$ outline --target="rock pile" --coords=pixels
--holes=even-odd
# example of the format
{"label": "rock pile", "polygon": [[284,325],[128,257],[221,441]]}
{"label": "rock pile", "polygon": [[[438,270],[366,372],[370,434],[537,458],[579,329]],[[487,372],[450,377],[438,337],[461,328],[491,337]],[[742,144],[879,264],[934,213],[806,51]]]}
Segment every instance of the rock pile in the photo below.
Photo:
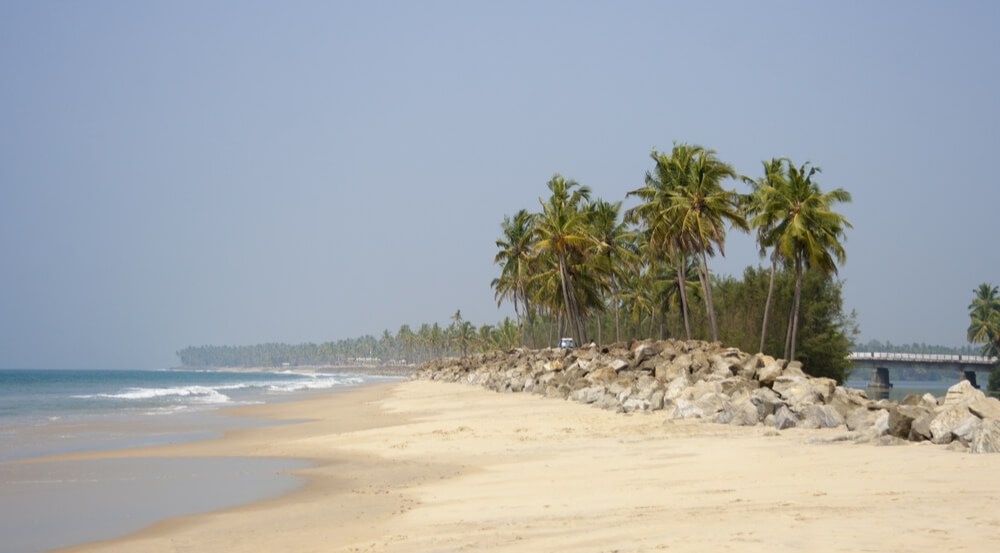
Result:
{"label": "rock pile", "polygon": [[1000,401],[990,398],[964,381],[950,388],[944,398],[908,396],[900,402],[868,399],[865,391],[838,386],[833,379],[812,377],[803,372],[801,364],[724,347],[716,342],[664,340],[564,349],[516,350],[429,361],[419,366],[411,378],[481,385],[496,392],[528,392],[555,398],[568,399],[619,412],[663,411],[678,419],[698,418],[725,424],[750,426],[762,424],[782,430],[788,428],[847,428],[849,438],[859,442],[895,443],[905,440],[962,445],[974,453],[1000,452]]}

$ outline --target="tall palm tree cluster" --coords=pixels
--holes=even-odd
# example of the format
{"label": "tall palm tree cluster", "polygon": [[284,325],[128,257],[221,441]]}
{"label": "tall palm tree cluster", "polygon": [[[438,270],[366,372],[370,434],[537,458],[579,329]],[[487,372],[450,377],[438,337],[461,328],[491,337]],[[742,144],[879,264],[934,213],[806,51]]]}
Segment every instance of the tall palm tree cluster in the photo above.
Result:
{"label": "tall palm tree cluster", "polygon": [[[998,296],[998,288],[988,283],[982,283],[974,291],[974,297],[972,303],[968,306],[970,317],[970,324],[967,335],[970,343],[977,344],[983,344],[981,351],[983,356],[1000,358],[1000,296]],[[1000,390],[1000,362],[998,362],[991,373],[989,378],[988,389],[994,391]]]}
{"label": "tall palm tree cluster", "polygon": [[[592,199],[590,188],[556,174],[547,184],[548,197],[539,197],[539,211],[522,210],[503,219],[494,262],[500,266],[500,276],[491,281],[497,303],[512,302],[522,342],[535,347],[537,322],[547,323],[546,344],[561,336],[572,336],[577,344],[589,343],[594,330],[597,342],[604,342],[603,315],[613,314],[615,342],[622,339],[623,315],[631,328],[630,337],[653,337],[657,327],[661,337],[668,312],[683,324],[683,337],[719,340],[718,316],[713,298],[713,277],[707,262],[717,253],[724,255],[727,230],[755,231],[761,255],[771,255],[770,285],[760,329],[760,351],[764,350],[775,277],[779,269],[795,272],[795,286],[785,327],[784,358],[795,359],[804,275],[808,271],[831,275],[845,259],[843,243],[849,222],[832,208],[851,197],[843,188],[823,193],[813,178],[821,171],[807,163],[798,167],[785,157],[764,161],[764,176],[754,179],[740,176],[713,151],[701,146],[675,143],[670,153],[652,151],[653,168],[646,172],[643,186],[627,193],[627,197],[638,199],[638,205],[623,211],[621,203]],[[704,302],[704,309],[696,310],[704,320],[704,336],[692,321],[693,302]],[[752,187],[748,195],[724,187],[725,182],[742,180]]]}

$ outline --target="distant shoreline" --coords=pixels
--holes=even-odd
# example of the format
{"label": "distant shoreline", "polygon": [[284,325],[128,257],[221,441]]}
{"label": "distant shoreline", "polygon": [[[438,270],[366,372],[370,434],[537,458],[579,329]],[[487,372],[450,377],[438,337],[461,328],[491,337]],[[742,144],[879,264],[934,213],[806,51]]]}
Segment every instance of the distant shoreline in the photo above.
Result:
{"label": "distant shoreline", "polygon": [[242,367],[227,367],[183,366],[173,367],[169,370],[192,371],[205,370],[239,372],[290,372],[311,374],[316,373],[359,373],[367,375],[409,377],[414,373],[418,365],[414,364],[396,365],[383,364],[377,365],[346,364],[342,365],[291,365],[278,367],[272,366]]}

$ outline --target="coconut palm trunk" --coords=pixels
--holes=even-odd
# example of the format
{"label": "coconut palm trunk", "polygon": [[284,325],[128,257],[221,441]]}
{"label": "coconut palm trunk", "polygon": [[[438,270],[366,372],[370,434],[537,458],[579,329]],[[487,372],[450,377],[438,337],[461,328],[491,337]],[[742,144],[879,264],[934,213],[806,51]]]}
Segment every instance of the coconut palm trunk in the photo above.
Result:
{"label": "coconut palm trunk", "polygon": [[686,274],[685,267],[686,261],[683,253],[678,247],[675,251],[678,285],[681,303],[681,307],[687,340],[691,340],[691,332],[690,325],[686,292]]}
{"label": "coconut palm trunk", "polygon": [[772,264],[770,273],[768,293],[766,299],[763,318],[759,351],[760,354],[764,352],[766,334],[769,316],[769,311],[772,299],[773,293],[777,262],[777,249],[776,247],[772,255]]}
{"label": "coconut palm trunk", "polygon": [[796,347],[797,333],[801,295],[803,265],[801,257],[796,258],[796,278],[794,295],[793,300],[792,318],[790,334],[790,352],[788,356],[788,360],[794,360]]}
{"label": "coconut palm trunk", "polygon": [[704,248],[701,253],[701,263],[699,269],[700,278],[705,298],[707,316],[710,327],[711,334],[713,343],[718,341],[718,335],[714,313],[714,303],[712,297],[711,282],[707,264],[707,257]]}

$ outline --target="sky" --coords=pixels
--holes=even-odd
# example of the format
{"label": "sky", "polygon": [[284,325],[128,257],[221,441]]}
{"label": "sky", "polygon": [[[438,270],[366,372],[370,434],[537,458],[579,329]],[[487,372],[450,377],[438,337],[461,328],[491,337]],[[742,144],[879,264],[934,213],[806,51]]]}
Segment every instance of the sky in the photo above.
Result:
{"label": "sky", "polygon": [[[576,180],[604,199],[617,202],[642,185],[652,149],[669,150],[674,141],[704,145],[744,175],[761,176],[761,160],[782,156],[823,168],[817,180],[823,189],[845,188],[854,200],[839,209],[855,227],[847,233],[843,294],[846,311],[855,310],[861,339],[963,346],[973,288],[984,281],[1000,285],[1000,188],[993,163],[1000,146],[1000,2],[865,2],[546,2],[308,2],[202,1],[146,2],[0,2],[0,368],[158,368],[179,365],[175,352],[189,345],[324,342],[434,322],[445,324],[457,309],[474,324],[493,323],[514,312],[508,305],[498,308],[489,284],[500,272],[493,261],[502,218],[524,207],[535,212],[554,172]],[[730,231],[725,256],[709,260],[713,273],[739,276],[747,265],[763,265],[751,236]]]}

